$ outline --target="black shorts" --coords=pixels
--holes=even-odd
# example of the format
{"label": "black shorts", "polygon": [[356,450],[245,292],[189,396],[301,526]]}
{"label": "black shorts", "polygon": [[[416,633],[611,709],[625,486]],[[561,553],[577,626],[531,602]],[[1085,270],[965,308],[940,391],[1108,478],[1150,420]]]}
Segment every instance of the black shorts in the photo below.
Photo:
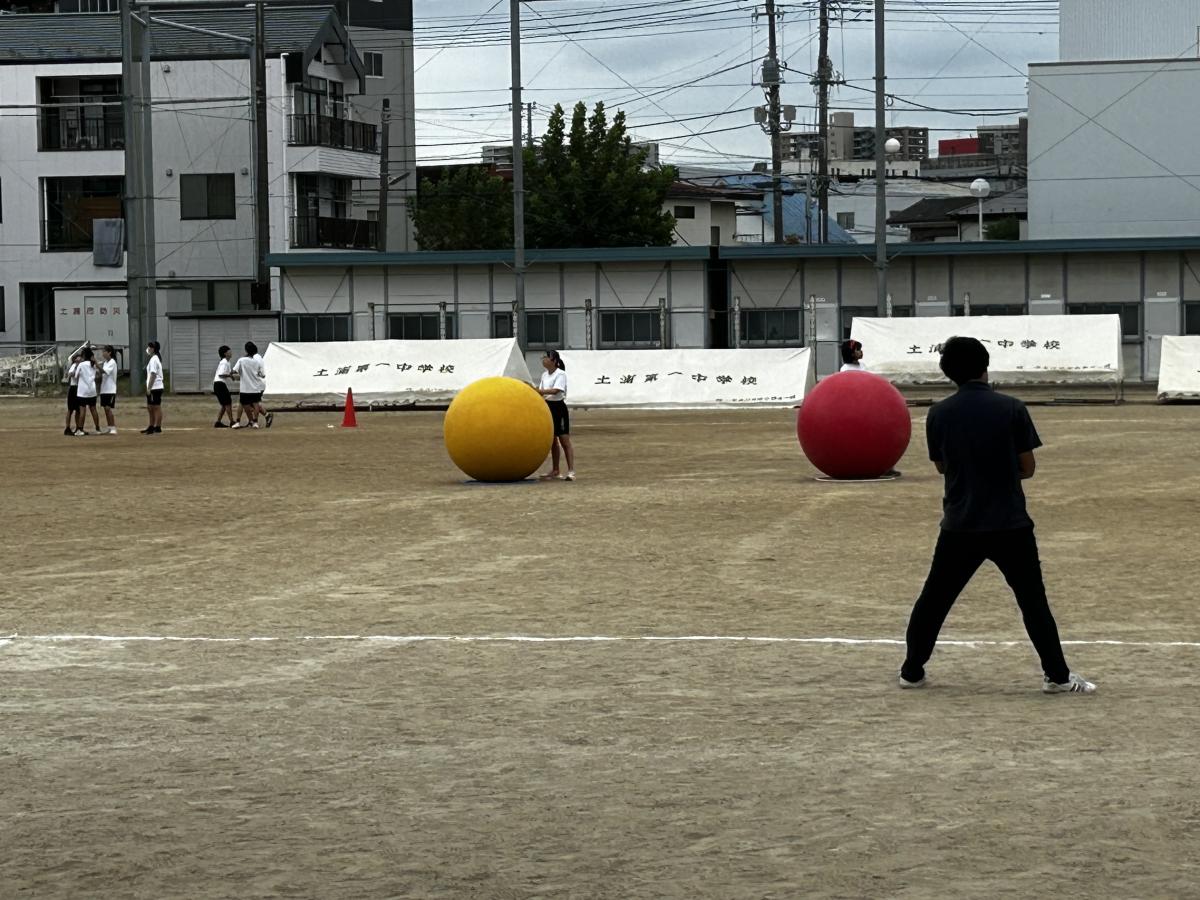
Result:
{"label": "black shorts", "polygon": [[240,392],[240,403],[244,406],[250,406],[261,403],[262,399],[262,392],[258,393]]}
{"label": "black shorts", "polygon": [[95,408],[97,404],[97,396],[92,396],[90,397],[77,397],[77,408]]}
{"label": "black shorts", "polygon": [[146,396],[146,400],[147,406],[161,406],[162,401],[163,389],[156,389],[148,392]]}
{"label": "black shorts", "polygon": [[222,406],[232,406],[232,397],[228,386],[223,382],[218,381],[213,383],[213,393],[216,397]]}
{"label": "black shorts", "polygon": [[101,408],[112,409],[116,408],[117,395],[114,393],[110,394],[100,394],[100,404]]}
{"label": "black shorts", "polygon": [[70,386],[67,395],[67,410],[73,412],[79,408],[76,386]]}
{"label": "black shorts", "polygon": [[555,437],[569,435],[570,431],[569,412],[567,405],[564,401],[556,401],[550,400],[546,402],[550,409],[552,417]]}

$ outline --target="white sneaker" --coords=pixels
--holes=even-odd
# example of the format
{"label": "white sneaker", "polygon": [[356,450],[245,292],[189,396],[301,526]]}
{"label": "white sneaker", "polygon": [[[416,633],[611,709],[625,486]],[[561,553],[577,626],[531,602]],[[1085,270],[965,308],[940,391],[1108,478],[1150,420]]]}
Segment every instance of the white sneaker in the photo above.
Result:
{"label": "white sneaker", "polygon": [[236,429],[238,429],[246,427],[241,422],[237,422],[231,426],[231,428]]}
{"label": "white sneaker", "polygon": [[117,429],[114,427],[108,429],[107,434],[112,435],[117,435],[118,433]]}
{"label": "white sneaker", "polygon": [[77,429],[74,433],[74,436],[87,436],[87,433],[85,431]]}
{"label": "white sneaker", "polygon": [[574,481],[576,478],[574,471],[570,471],[566,474],[565,479],[567,481]]}
{"label": "white sneaker", "polygon": [[1068,693],[1075,693],[1090,694],[1096,692],[1097,688],[1096,684],[1088,681],[1075,673],[1071,673],[1067,682],[1062,684],[1050,681],[1046,676],[1043,680],[1042,691],[1047,694]]}
{"label": "white sneaker", "polygon": [[927,678],[923,677],[919,680],[914,682],[906,680],[902,675],[898,677],[898,684],[901,689],[917,689],[925,687],[927,683]]}
{"label": "white sneaker", "polygon": [[259,423],[255,422],[248,426],[254,429],[258,429],[260,428]]}

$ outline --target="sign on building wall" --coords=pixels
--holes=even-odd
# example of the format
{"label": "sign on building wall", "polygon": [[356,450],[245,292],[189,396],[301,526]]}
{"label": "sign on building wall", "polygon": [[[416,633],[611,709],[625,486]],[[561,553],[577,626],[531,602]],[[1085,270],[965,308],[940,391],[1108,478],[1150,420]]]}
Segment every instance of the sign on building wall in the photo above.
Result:
{"label": "sign on building wall", "polygon": [[57,342],[82,344],[86,341],[102,346],[108,344],[123,348],[128,346],[128,319],[127,298],[125,290],[54,290],[55,338]]}

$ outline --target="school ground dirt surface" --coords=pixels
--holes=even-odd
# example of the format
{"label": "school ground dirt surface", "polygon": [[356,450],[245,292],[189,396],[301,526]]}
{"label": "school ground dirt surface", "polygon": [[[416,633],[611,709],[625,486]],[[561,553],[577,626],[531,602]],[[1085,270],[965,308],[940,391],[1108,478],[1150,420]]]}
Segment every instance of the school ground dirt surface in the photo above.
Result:
{"label": "school ground dirt surface", "polygon": [[271,431],[212,430],[213,403],[167,397],[163,435],[140,436],[145,410],[121,398],[118,437],[63,437],[60,401],[0,400],[6,561],[0,597],[0,896],[51,898],[684,898],[1187,897],[1200,885],[1198,524],[1200,407],[1034,407],[1045,446],[1029,491],[1050,593],[1072,667],[1100,684],[1095,697],[1041,695],[1039,670],[1014,604],[994,567],[982,570],[952,613],[923,692],[895,688],[904,627],[935,539],[942,490],[922,444],[924,409],[913,408],[914,439],[897,482],[863,485],[818,484],[794,440],[794,411],[573,412],[579,481],[496,487],[466,486],[442,450],[440,413],[361,413],[357,430],[339,428],[341,413],[279,413]]}

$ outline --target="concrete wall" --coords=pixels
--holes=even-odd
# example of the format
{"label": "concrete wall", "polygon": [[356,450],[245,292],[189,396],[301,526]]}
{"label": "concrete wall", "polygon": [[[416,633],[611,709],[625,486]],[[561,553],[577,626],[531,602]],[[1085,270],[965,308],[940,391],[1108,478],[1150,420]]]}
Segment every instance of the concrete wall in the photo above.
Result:
{"label": "concrete wall", "polygon": [[680,198],[668,198],[662,208],[673,215],[677,207],[693,207],[696,217],[689,219],[685,218],[676,220],[674,240],[675,245],[690,246],[708,246],[711,242],[711,227],[720,227],[720,243],[724,245],[736,245],[735,235],[738,225],[735,202],[729,201],[715,201],[702,198],[684,197]]}
{"label": "concrete wall", "polygon": [[1200,117],[1189,114],[1200,91],[1200,59],[1171,62],[1120,62],[1089,64],[1036,65],[1030,66],[1029,207],[1029,234],[1032,239],[1112,237],[1123,238],[1200,234],[1200,171],[1196,164],[1196,149],[1200,144]]}

